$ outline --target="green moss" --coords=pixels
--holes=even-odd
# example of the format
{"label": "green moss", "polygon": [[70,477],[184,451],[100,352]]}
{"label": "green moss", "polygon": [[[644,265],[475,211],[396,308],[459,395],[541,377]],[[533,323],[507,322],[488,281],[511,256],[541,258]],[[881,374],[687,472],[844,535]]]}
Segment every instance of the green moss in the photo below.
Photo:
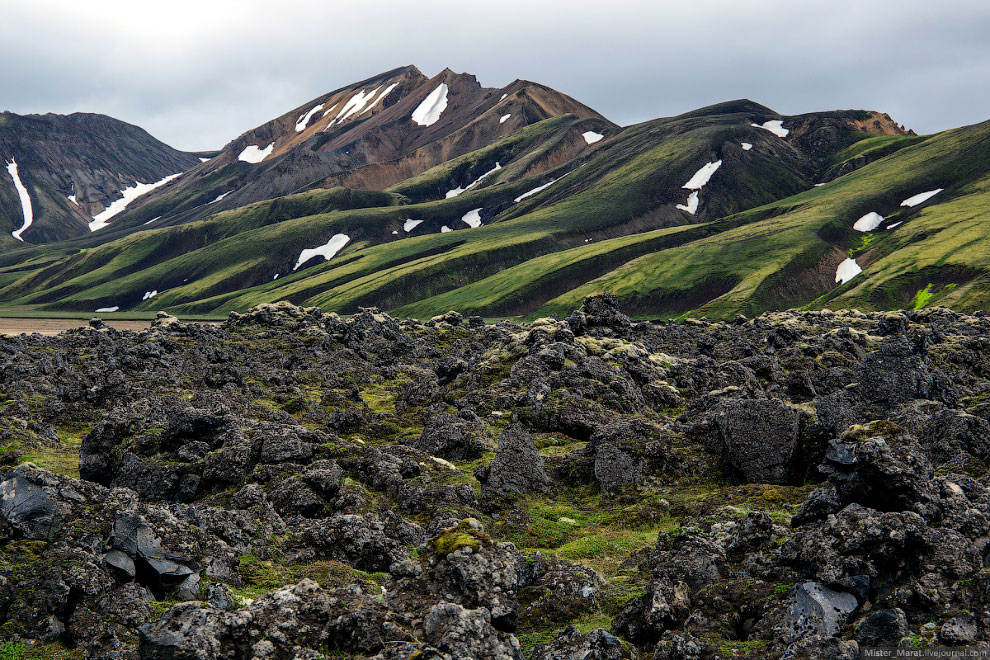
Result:
{"label": "green moss", "polygon": [[479,539],[472,535],[459,529],[449,530],[443,532],[436,537],[432,539],[430,543],[437,555],[442,557],[462,548],[467,547],[471,548],[476,551],[480,549],[481,543]]}

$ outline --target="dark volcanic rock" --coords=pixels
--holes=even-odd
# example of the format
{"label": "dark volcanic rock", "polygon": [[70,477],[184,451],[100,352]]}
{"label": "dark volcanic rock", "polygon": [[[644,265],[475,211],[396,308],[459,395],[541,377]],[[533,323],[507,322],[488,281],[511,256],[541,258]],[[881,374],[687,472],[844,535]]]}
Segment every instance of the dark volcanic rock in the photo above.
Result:
{"label": "dark volcanic rock", "polygon": [[507,427],[500,437],[495,457],[486,470],[479,471],[479,479],[482,483],[482,499],[496,500],[509,495],[542,492],[550,492],[554,485],[544,469],[543,460],[531,436],[517,424]]}

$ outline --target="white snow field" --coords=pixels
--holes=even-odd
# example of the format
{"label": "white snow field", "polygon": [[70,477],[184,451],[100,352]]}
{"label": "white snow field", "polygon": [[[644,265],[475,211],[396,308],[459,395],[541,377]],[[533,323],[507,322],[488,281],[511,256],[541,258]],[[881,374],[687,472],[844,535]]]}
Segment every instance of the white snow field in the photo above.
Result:
{"label": "white snow field", "polygon": [[836,283],[843,284],[854,278],[854,277],[862,272],[861,267],[856,263],[855,259],[848,258],[841,262],[837,268],[835,279]]}
{"label": "white snow field", "polygon": [[605,135],[592,131],[587,131],[581,134],[588,145],[591,145],[603,139]]}
{"label": "white snow field", "polygon": [[93,217],[93,221],[88,224],[91,232],[107,227],[111,218],[124,211],[129,204],[143,195],[181,176],[181,172],[169,176],[157,182],[147,184],[139,182],[121,191],[122,197],[114,201],[100,213]]}
{"label": "white snow field", "polygon": [[884,217],[875,212],[871,212],[866,214],[854,223],[853,229],[860,232],[868,232],[872,231],[881,225],[884,221]]}
{"label": "white snow field", "polygon": [[255,145],[249,145],[238,155],[238,160],[254,164],[260,163],[262,161],[272,153],[274,146],[274,141],[266,147],[262,149]]}
{"label": "white snow field", "polygon": [[295,127],[296,132],[303,132],[307,127],[314,114],[323,109],[324,104],[320,104],[315,106],[310,110],[302,115],[298,118]]}
{"label": "white snow field", "polygon": [[559,178],[551,180],[547,183],[537,187],[521,195],[513,200],[517,203],[546,189],[561,179]]}
{"label": "white snow field", "polygon": [[23,223],[21,227],[10,233],[14,238],[24,243],[22,234],[33,224],[33,209],[28,191],[20,179],[16,159],[12,158],[12,161],[7,165],[7,169],[14,183],[21,204]]}
{"label": "white snow field", "polygon": [[119,311],[119,306],[113,306],[111,307],[99,308],[95,310],[95,313],[110,313]]}
{"label": "white snow field", "polygon": [[[338,102],[328,109],[324,111],[322,117],[326,117],[330,114],[336,109],[339,104],[339,102]],[[332,125],[332,120],[331,123]]]}
{"label": "white snow field", "polygon": [[944,190],[943,188],[937,189],[917,194],[906,199],[901,204],[902,207],[914,207],[926,201]]}
{"label": "white snow field", "polygon": [[501,169],[500,163],[496,162],[495,167],[479,176],[477,179],[464,188],[459,187],[448,191],[445,195],[445,198],[452,198],[457,196],[476,185],[488,176]]}
{"label": "white snow field", "polygon": [[454,231],[449,227],[445,225],[443,225],[440,230],[440,233],[446,233]]}
{"label": "white snow field", "polygon": [[692,190],[699,190],[707,184],[713,174],[718,170],[722,163],[722,159],[714,162],[709,162],[696,172],[688,182],[682,186],[682,188]]}
{"label": "white snow field", "polygon": [[302,250],[294,267],[293,271],[297,270],[300,266],[317,256],[323,256],[325,260],[329,260],[339,252],[350,240],[349,236],[342,234],[334,234],[325,245]]}
{"label": "white snow field", "polygon": [[751,126],[767,130],[782,138],[786,137],[790,131],[782,127],[782,120],[771,120],[760,124],[752,123]]}
{"label": "white snow field", "polygon": [[393,83],[384,90],[369,104],[358,114],[363,114],[370,111],[380,102],[393,90],[398,86],[398,83]]}
{"label": "white snow field", "polygon": [[403,229],[406,233],[410,232],[424,221],[422,220],[406,219],[403,225]]}
{"label": "white snow field", "polygon": [[482,222],[480,215],[482,208],[477,208],[469,211],[462,217],[462,221],[472,228],[477,228],[481,226]]}
{"label": "white snow field", "polygon": [[753,146],[751,143],[743,142],[741,143],[740,143],[743,150],[747,151],[751,150]]}
{"label": "white snow field", "polygon": [[227,196],[233,192],[234,191],[229,191],[219,195],[212,201],[207,204],[213,204],[217,203],[221,201]]}
{"label": "white snow field", "polygon": [[411,118],[414,122],[421,126],[430,126],[438,121],[443,111],[447,108],[448,102],[448,86],[444,83],[442,83],[426,97],[412,113]]}
{"label": "white snow field", "polygon": [[686,204],[680,204],[676,205],[677,209],[685,211],[692,215],[696,214],[699,204],[699,195],[698,191],[693,191],[689,196]]}
{"label": "white snow field", "polygon": [[499,123],[502,124],[506,121],[511,117],[511,113],[504,115],[500,117]]}
{"label": "white snow field", "polygon": [[152,290],[154,291],[145,292],[144,297],[143,295],[142,301],[145,301],[151,298],[152,298],[158,294],[158,290]]}

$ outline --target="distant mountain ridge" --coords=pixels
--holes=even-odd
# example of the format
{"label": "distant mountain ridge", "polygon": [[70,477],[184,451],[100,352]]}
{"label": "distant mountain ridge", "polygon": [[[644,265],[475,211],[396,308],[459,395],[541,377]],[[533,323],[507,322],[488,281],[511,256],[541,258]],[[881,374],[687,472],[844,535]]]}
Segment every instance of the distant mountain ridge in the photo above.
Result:
{"label": "distant mountain ridge", "polygon": [[[975,209],[990,208],[982,183],[990,174],[985,124],[919,137],[879,111],[849,110],[785,116],[746,98],[621,128],[582,103],[542,85],[518,80],[501,89],[483,88],[473,76],[445,70],[432,78],[407,65],[322,95],[234,139],[212,157],[138,199],[96,233],[0,256],[0,303],[77,310],[109,308],[217,313],[281,299],[348,313],[371,305],[422,318],[451,309],[487,316],[527,316],[566,312],[592,291],[611,290],[634,317],[724,316],[797,306],[856,306],[872,309],[942,303],[975,310],[988,301],[985,218]],[[937,191],[917,204],[900,203],[930,191]]]}
{"label": "distant mountain ridge", "polygon": [[[103,115],[80,113],[68,115],[21,115],[5,112],[0,115],[0,160],[5,169],[8,163],[17,162],[19,177],[30,198],[32,222],[20,237],[25,243],[36,244],[60,240],[89,232],[89,222],[122,196],[123,191],[139,183],[150,184],[186,170],[199,163],[198,157],[174,149],[156,139],[140,128]],[[0,176],[0,229],[0,246],[14,247],[13,232],[24,224],[24,212],[11,178],[5,170]]]}

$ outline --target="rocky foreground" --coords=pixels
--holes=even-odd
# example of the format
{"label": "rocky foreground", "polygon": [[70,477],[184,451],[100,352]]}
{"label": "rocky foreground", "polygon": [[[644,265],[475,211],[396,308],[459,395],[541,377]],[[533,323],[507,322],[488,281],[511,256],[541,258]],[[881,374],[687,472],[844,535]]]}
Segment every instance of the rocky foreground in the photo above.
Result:
{"label": "rocky foreground", "polygon": [[182,324],[163,314],[147,332],[118,332],[99,323],[52,338],[24,336],[0,342],[0,652],[4,658],[305,658],[583,660],[749,658],[856,658],[860,646],[990,645],[990,573],[985,569],[990,541],[990,320],[937,308],[903,313],[787,312],[724,323],[630,323],[608,295],[588,299],[569,319],[489,325],[451,313],[422,324],[366,310],[348,319],[283,304],[260,307],[217,326]]}

